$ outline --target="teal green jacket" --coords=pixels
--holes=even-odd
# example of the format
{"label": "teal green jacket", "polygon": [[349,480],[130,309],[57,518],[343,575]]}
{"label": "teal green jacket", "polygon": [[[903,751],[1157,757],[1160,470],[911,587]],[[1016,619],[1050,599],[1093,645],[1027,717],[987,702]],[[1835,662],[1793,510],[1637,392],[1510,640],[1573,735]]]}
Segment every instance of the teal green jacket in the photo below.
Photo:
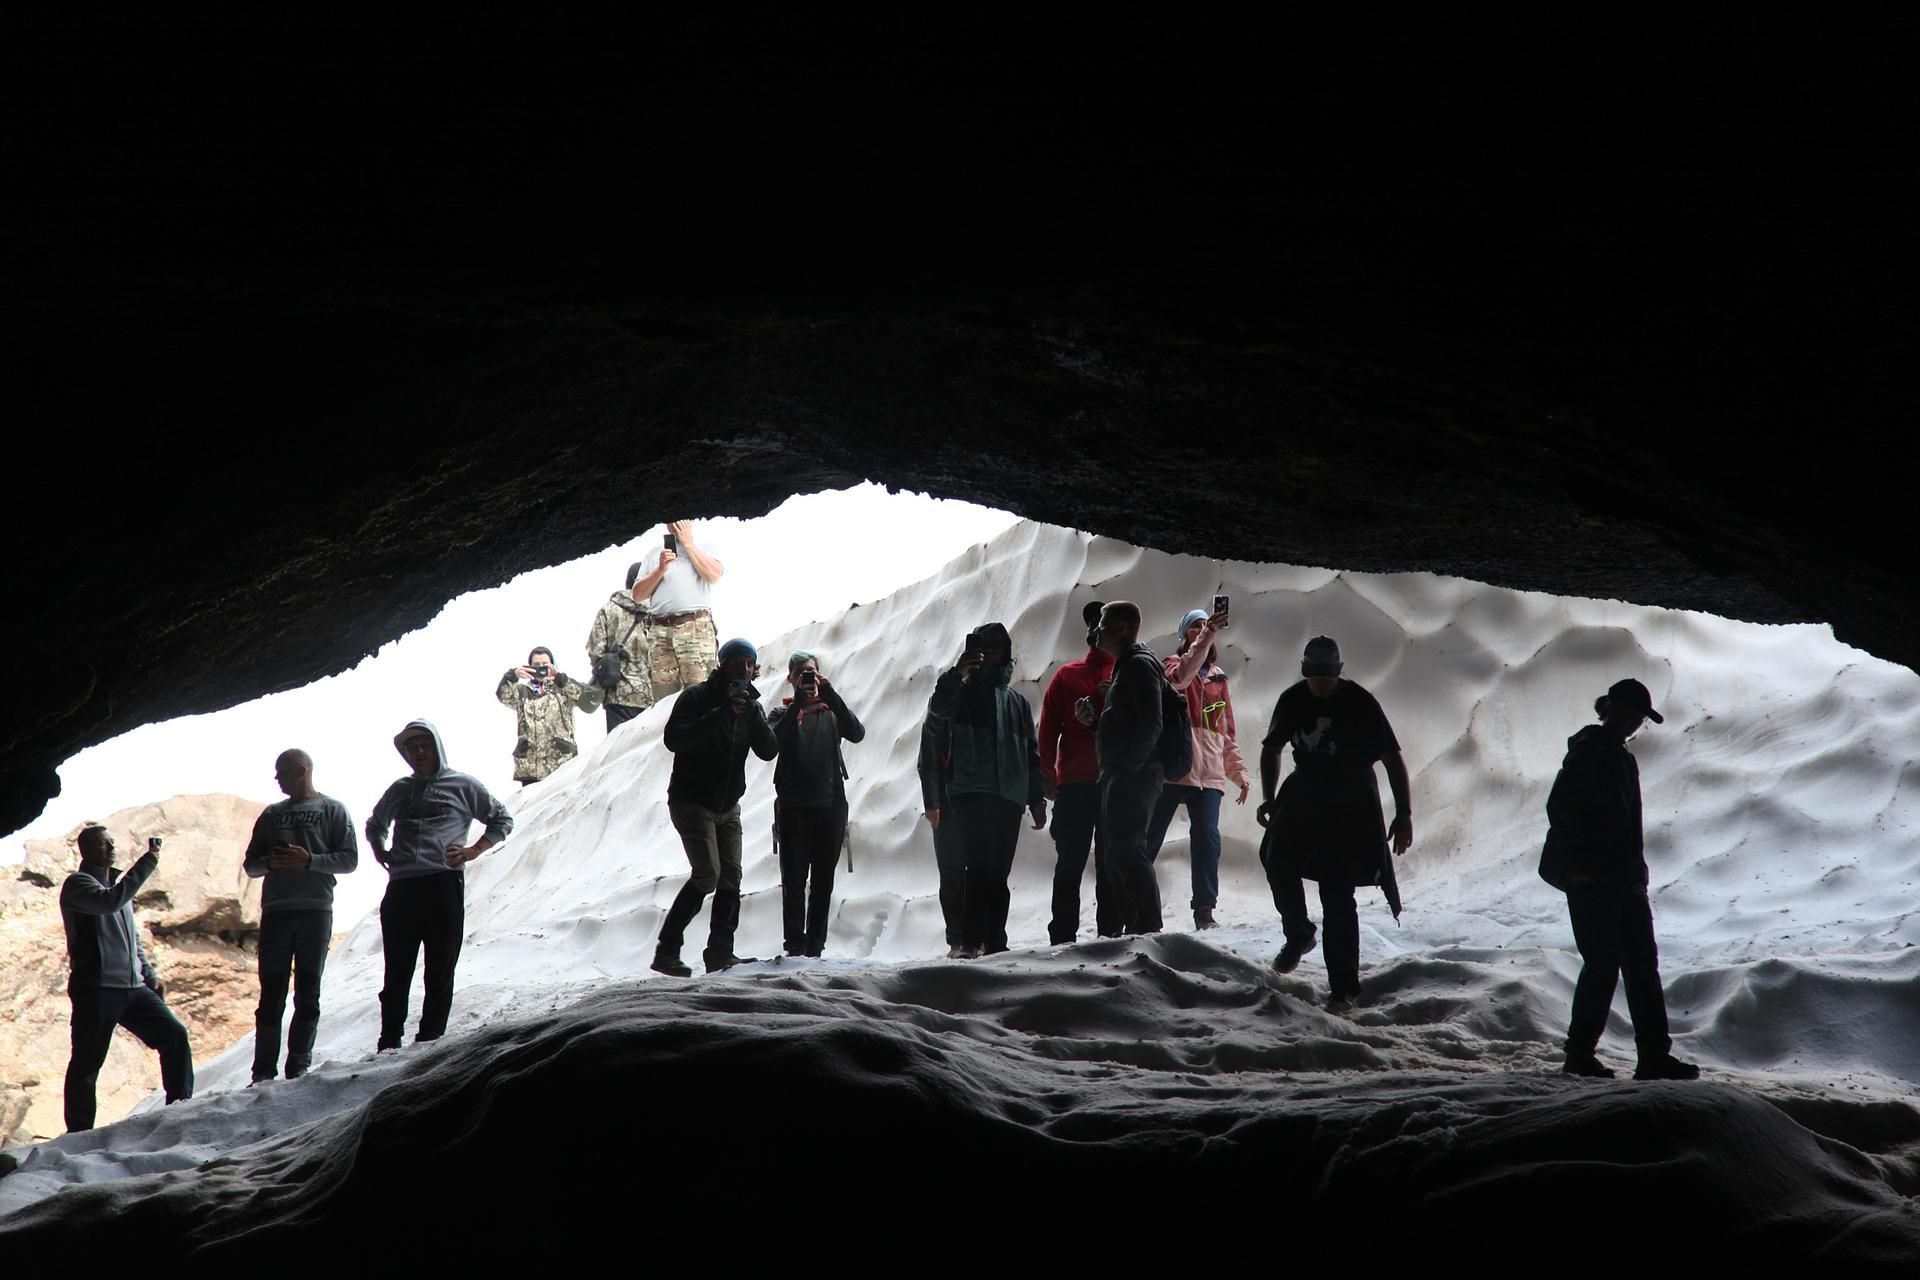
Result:
{"label": "teal green jacket", "polygon": [[1031,707],[1024,696],[992,678],[985,668],[977,668],[969,679],[950,669],[939,677],[928,705],[929,714],[943,717],[949,726],[951,771],[946,788],[949,795],[991,794],[1027,808],[1044,799],[1044,782]]}

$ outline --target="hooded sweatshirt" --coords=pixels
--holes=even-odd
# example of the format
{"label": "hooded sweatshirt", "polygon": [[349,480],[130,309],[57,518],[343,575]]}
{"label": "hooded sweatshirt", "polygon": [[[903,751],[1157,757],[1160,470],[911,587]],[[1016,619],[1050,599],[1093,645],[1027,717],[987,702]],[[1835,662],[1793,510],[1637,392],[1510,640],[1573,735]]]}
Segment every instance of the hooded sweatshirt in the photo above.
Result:
{"label": "hooded sweatshirt", "polygon": [[[262,914],[280,910],[332,910],[336,875],[352,873],[358,866],[358,848],[353,822],[343,803],[325,795],[317,795],[307,800],[288,799],[268,806],[256,821],[244,857],[244,869],[250,878],[263,878]],[[310,865],[305,868],[274,869],[270,865],[272,846],[279,843],[297,844],[310,852]]]}
{"label": "hooded sweatshirt", "polygon": [[1080,697],[1092,697],[1096,716],[1105,704],[1099,685],[1110,678],[1114,660],[1103,651],[1091,648],[1084,659],[1062,665],[1052,678],[1043,697],[1038,733],[1043,779],[1052,786],[1096,782],[1099,773],[1093,730],[1080,723],[1073,710]]}
{"label": "hooded sweatshirt", "polygon": [[62,884],[60,902],[70,964],[69,992],[93,988],[130,989],[155,982],[155,973],[139,941],[133,914],[133,898],[157,867],[157,856],[147,852],[125,872],[85,861]]}
{"label": "hooded sweatshirt", "polygon": [[1643,813],[1637,762],[1618,735],[1598,723],[1584,727],[1568,740],[1568,750],[1547,802],[1550,827],[1542,855],[1540,874],[1549,884],[1564,890],[1585,883],[1615,887],[1646,886],[1650,875],[1644,857]]}
{"label": "hooded sweatshirt", "polygon": [[1206,656],[1213,647],[1214,634],[1205,627],[1185,653],[1164,660],[1167,676],[1172,687],[1185,696],[1194,749],[1192,768],[1179,784],[1224,792],[1231,786],[1248,785],[1248,774],[1237,740],[1237,727],[1225,672],[1216,664],[1207,662]]}
{"label": "hooded sweatshirt", "polygon": [[449,769],[441,737],[432,722],[414,719],[393,740],[397,752],[407,735],[423,730],[433,738],[438,758],[438,769],[426,775],[409,774],[391,785],[376,805],[366,825],[367,838],[376,848],[383,844],[390,827],[393,835],[388,870],[393,880],[409,879],[448,871],[444,851],[451,845],[466,845],[472,821],[484,822],[486,835],[498,844],[513,831],[514,819],[476,777]]}
{"label": "hooded sweatshirt", "polygon": [[928,705],[929,714],[946,720],[950,766],[946,789],[950,795],[992,795],[1025,808],[1043,802],[1045,784],[1031,708],[1024,696],[1011,689],[1011,649],[1004,629],[995,624],[981,630],[1007,646],[1009,661],[994,666],[978,665],[966,677],[951,669],[940,675]]}

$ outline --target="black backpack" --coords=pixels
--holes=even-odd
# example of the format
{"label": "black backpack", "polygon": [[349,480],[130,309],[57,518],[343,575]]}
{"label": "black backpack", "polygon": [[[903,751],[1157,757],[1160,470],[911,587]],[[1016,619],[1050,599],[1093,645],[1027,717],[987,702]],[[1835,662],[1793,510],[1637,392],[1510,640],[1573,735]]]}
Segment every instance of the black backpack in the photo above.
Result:
{"label": "black backpack", "polygon": [[1162,667],[1156,662],[1161,687],[1162,725],[1153,758],[1162,766],[1164,782],[1174,783],[1188,776],[1194,765],[1193,737],[1188,718],[1187,697],[1173,688]]}

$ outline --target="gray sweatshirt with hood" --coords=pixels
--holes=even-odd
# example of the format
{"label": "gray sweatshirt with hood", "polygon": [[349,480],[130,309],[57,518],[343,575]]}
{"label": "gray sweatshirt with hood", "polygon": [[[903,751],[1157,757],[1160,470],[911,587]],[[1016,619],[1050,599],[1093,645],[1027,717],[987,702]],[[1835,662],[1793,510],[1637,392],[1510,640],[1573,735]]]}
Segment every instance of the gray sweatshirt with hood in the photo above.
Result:
{"label": "gray sweatshirt with hood", "polygon": [[393,830],[388,867],[391,879],[400,880],[447,872],[445,850],[452,845],[466,845],[472,821],[485,823],[485,834],[497,844],[505,840],[515,826],[511,815],[477,778],[448,768],[444,745],[435,725],[425,720],[412,720],[394,739],[395,748],[406,758],[400,744],[409,735],[423,730],[434,739],[439,768],[427,775],[409,774],[391,785],[373,809],[364,831],[375,849],[386,843],[387,832]]}

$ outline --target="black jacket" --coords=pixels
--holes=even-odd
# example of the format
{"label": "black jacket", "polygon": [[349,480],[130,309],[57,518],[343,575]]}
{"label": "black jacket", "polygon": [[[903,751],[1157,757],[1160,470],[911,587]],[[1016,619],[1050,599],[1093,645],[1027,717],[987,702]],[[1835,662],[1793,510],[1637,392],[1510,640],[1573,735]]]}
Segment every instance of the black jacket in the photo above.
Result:
{"label": "black jacket", "polygon": [[720,670],[715,670],[704,683],[679,693],[663,733],[665,746],[675,755],[668,791],[669,802],[697,804],[717,812],[726,812],[736,805],[745,790],[744,766],[749,751],[765,760],[775,759],[779,748],[755,692],[743,714],[734,717],[729,702],[729,678]]}
{"label": "black jacket", "polygon": [[1540,877],[1561,890],[1586,884],[1619,887],[1648,884],[1649,875],[1644,856],[1642,804],[1637,763],[1625,744],[1603,725],[1587,725],[1568,740],[1568,750],[1547,802],[1550,827],[1542,853]]}
{"label": "black jacket", "polygon": [[824,706],[798,707],[791,701],[773,711],[767,721],[780,748],[774,780],[777,793],[784,807],[822,806],[845,801],[839,742],[859,743],[865,736],[864,727],[830,683],[820,689]]}

